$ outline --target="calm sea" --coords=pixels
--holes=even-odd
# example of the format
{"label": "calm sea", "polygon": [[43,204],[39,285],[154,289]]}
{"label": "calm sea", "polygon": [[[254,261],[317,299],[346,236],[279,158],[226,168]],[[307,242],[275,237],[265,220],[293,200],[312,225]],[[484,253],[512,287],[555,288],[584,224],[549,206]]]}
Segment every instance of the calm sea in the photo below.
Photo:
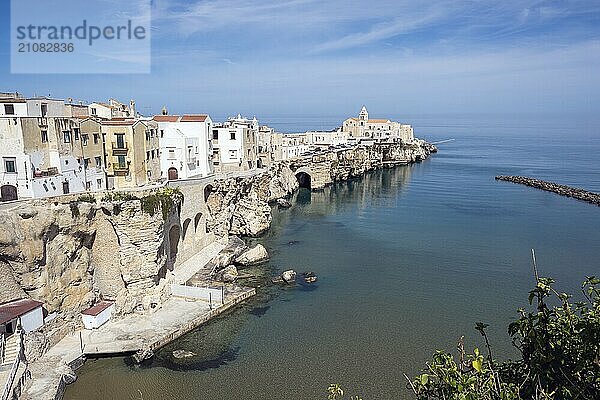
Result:
{"label": "calm sea", "polygon": [[[491,341],[499,358],[515,357],[505,327],[523,306],[533,282],[529,249],[535,248],[541,274],[554,277],[560,290],[576,292],[586,275],[600,275],[600,209],[595,206],[526,187],[494,181],[495,174],[518,174],[541,178],[600,192],[600,123],[584,117],[446,116],[403,117],[414,125],[417,135],[431,141],[456,139],[439,145],[439,153],[421,164],[371,173],[360,179],[338,184],[316,193],[301,191],[292,210],[275,211],[273,229],[260,240],[273,254],[268,266],[252,271],[258,275],[253,283],[262,285],[256,299],[164,348],[148,365],[135,366],[126,358],[90,360],[78,371],[79,379],[66,390],[66,400],[135,399],[151,400],[222,399],[325,399],[324,392],[329,383],[341,383],[349,394],[360,394],[364,399],[410,399],[403,373],[414,376],[437,348],[454,351],[458,338],[464,334],[467,349],[483,346],[474,324],[479,321],[488,323]],[[285,289],[264,285],[269,276],[288,268],[318,273],[319,281],[316,286]],[[341,117],[315,117],[307,118],[262,118],[264,122],[288,132],[335,127]],[[179,361],[173,357],[174,349],[195,352],[195,357]]]}

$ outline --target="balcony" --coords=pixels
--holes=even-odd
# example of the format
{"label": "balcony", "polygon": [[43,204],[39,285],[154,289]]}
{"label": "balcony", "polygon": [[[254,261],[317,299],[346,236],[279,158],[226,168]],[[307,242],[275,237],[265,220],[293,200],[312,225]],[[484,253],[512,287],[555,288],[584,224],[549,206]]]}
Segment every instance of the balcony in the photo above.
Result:
{"label": "balcony", "polygon": [[114,163],[112,163],[112,168],[115,176],[123,176],[128,175],[129,171],[129,167],[128,164]]}
{"label": "balcony", "polygon": [[120,143],[112,142],[112,152],[113,156],[123,156],[128,154],[128,146],[126,142],[121,144]]}

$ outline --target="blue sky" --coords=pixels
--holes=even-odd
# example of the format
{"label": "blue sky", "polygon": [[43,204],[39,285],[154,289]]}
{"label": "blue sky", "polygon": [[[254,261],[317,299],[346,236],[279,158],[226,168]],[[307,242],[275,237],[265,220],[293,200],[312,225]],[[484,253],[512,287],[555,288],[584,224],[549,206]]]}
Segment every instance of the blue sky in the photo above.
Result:
{"label": "blue sky", "polygon": [[[285,0],[273,1],[251,0],[154,0],[152,26],[152,74],[116,75],[79,74],[75,75],[10,75],[9,30],[2,27],[0,39],[0,91],[18,91],[28,95],[48,95],[89,101],[113,97],[127,101],[133,97],[144,114],[158,113],[164,104],[173,112],[208,112],[215,115],[230,115],[238,112],[260,116],[337,114],[355,114],[363,103],[377,116],[434,113],[532,113],[593,112],[600,108],[600,0],[556,1],[505,0],[501,1],[453,0],[421,1]],[[9,1],[0,0],[0,26],[9,27]]]}

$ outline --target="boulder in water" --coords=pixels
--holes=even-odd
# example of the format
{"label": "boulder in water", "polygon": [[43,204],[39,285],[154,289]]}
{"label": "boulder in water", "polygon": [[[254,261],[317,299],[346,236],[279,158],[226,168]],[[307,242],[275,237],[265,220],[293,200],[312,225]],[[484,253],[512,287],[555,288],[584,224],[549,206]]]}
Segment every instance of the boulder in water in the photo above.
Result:
{"label": "boulder in water", "polygon": [[290,284],[292,284],[296,282],[296,272],[293,270],[286,270],[288,271],[284,271],[281,275],[281,277],[285,283]]}
{"label": "boulder in water", "polygon": [[190,351],[184,350],[176,350],[174,351],[173,352],[173,356],[178,359],[187,358],[195,356],[197,354]]}
{"label": "boulder in water", "polygon": [[235,281],[239,276],[237,269],[234,265],[230,265],[223,269],[223,270],[221,274],[221,281],[229,283],[235,282]]}
{"label": "boulder in water", "polygon": [[265,247],[261,244],[257,244],[256,246],[244,252],[239,256],[235,259],[235,263],[246,266],[258,264],[263,262],[269,259],[269,255]]}

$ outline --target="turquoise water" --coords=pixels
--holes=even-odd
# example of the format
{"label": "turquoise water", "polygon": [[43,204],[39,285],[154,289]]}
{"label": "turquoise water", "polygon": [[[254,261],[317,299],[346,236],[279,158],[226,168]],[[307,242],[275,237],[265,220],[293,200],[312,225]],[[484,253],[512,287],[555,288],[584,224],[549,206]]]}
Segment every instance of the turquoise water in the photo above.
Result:
{"label": "turquoise water", "polygon": [[[253,283],[263,284],[267,276],[288,268],[316,271],[320,282],[312,288],[284,289],[262,286],[256,299],[164,348],[148,365],[135,366],[126,358],[91,360],[78,372],[79,380],[67,389],[66,399],[306,399],[322,398],[327,385],[334,382],[367,399],[410,399],[402,373],[414,376],[437,348],[453,350],[459,337],[464,334],[467,348],[483,345],[473,326],[478,320],[490,324],[489,334],[497,356],[514,357],[505,327],[525,303],[532,282],[530,249],[535,247],[541,274],[554,277],[561,291],[575,292],[586,275],[599,274],[600,209],[595,206],[518,185],[493,181],[496,174],[527,175],[600,191],[600,124],[586,120],[552,117],[532,119],[522,118],[413,116],[411,120],[418,135],[431,141],[454,138],[453,142],[441,144],[439,153],[421,164],[371,173],[363,178],[331,186],[320,192],[299,191],[293,209],[275,212],[272,230],[259,240],[271,251],[272,259]],[[272,120],[272,124],[288,131],[312,129],[327,119],[317,118]],[[190,350],[198,355],[184,361],[173,358],[173,350]]]}

